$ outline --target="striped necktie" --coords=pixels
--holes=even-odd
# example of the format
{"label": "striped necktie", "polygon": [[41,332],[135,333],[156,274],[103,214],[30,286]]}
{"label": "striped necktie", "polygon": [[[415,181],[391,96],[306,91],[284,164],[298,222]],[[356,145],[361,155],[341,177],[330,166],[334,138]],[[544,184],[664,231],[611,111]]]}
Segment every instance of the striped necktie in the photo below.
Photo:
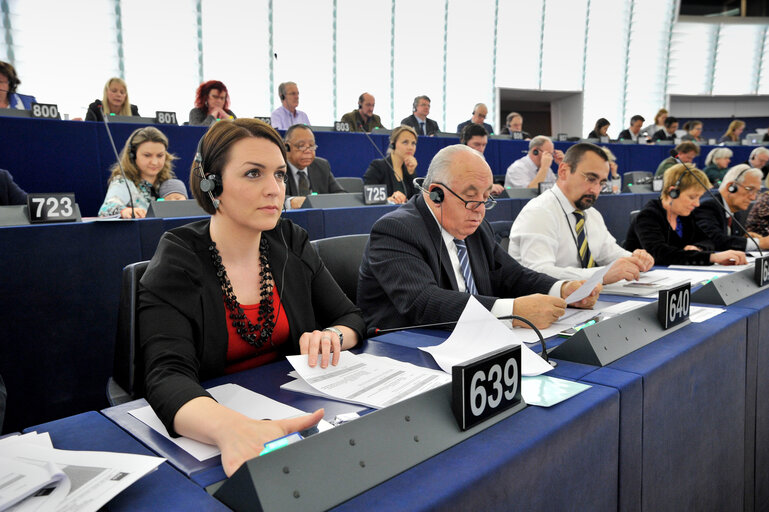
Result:
{"label": "striped necktie", "polygon": [[584,227],[585,220],[583,210],[575,210],[573,213],[576,219],[576,224],[575,229],[577,237],[577,245],[582,268],[591,268],[595,266],[595,263],[592,257],[586,238]]}
{"label": "striped necktie", "polygon": [[305,171],[298,171],[298,194],[301,196],[306,196],[310,195],[311,191],[309,181],[307,175]]}
{"label": "striped necktie", "polygon": [[467,292],[476,296],[477,292],[470,265],[468,251],[464,240],[453,239],[458,252],[459,261],[461,269],[465,282]]}

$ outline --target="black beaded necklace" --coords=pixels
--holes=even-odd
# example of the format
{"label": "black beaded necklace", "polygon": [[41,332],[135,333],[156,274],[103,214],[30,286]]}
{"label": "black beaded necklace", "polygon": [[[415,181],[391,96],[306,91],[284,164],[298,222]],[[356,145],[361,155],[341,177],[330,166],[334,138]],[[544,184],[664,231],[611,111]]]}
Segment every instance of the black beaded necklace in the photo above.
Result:
{"label": "black beaded necklace", "polygon": [[247,317],[232,290],[232,286],[215,243],[212,240],[209,250],[214,267],[222,289],[225,305],[228,310],[232,325],[243,340],[258,349],[268,342],[272,345],[271,335],[275,326],[275,321],[273,313],[272,296],[273,287],[271,270],[269,264],[269,244],[265,237],[262,237],[260,242],[259,273],[261,280],[260,292],[261,298],[259,305],[257,324],[253,324]]}

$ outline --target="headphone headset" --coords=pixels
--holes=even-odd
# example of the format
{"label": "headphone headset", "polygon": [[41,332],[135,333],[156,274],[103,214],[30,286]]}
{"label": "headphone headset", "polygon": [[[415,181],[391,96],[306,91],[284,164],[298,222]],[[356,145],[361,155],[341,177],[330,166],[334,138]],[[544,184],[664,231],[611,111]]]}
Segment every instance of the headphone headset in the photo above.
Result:
{"label": "headphone headset", "polygon": [[285,94],[282,94],[282,92],[279,96],[282,102],[283,101],[285,100]]}
{"label": "headphone headset", "polygon": [[395,141],[392,141],[389,146],[393,150],[395,150]]}
{"label": "headphone headset", "polygon": [[286,141],[285,140],[284,144],[286,151],[289,152],[291,151],[290,143]]}
{"label": "headphone headset", "polygon": [[133,134],[129,142],[129,159],[135,166],[136,164],[136,148],[133,142],[135,138],[142,130],[140,129]]}
{"label": "headphone headset", "polygon": [[537,148],[535,148],[532,152],[533,155],[536,156],[540,154],[540,150]]}
{"label": "headphone headset", "polygon": [[429,192],[429,196],[430,200],[437,204],[442,203],[445,197],[443,189],[436,185],[435,187],[431,188]]}
{"label": "headphone headset", "polygon": [[680,195],[680,189],[679,189],[681,181],[685,173],[684,174],[683,172],[674,185],[674,188],[670,190],[669,194],[668,194],[671,199],[675,199],[679,197]]}
{"label": "headphone headset", "polygon": [[198,144],[194,161],[201,179],[199,186],[201,191],[208,194],[212,202],[214,209],[218,209],[220,202],[217,198],[222,192],[222,185],[221,176],[214,174],[205,175],[203,166],[202,147],[203,138],[202,136]]}
{"label": "headphone headset", "polygon": [[746,171],[750,170],[750,166],[739,173],[738,175],[730,185],[727,189],[729,193],[735,193],[739,190],[738,189],[737,183],[742,176]]}

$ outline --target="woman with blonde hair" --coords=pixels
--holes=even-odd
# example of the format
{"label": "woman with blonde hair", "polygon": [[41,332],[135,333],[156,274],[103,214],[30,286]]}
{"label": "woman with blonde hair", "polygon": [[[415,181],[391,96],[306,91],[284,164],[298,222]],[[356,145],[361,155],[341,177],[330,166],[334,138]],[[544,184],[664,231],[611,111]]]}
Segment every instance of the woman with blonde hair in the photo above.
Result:
{"label": "woman with blonde hair", "polygon": [[130,103],[126,84],[124,80],[117,77],[113,77],[108,80],[104,87],[102,100],[97,99],[89,105],[85,120],[88,121],[103,121],[103,112],[109,115],[132,116],[139,116],[138,107]]}
{"label": "woman with blonde hair", "polygon": [[388,202],[396,204],[403,204],[415,194],[417,190],[412,183],[416,175],[417,160],[414,156],[417,143],[417,133],[413,127],[402,125],[392,130],[386,159],[373,159],[363,177],[364,184],[386,184]]}
{"label": "woman with blonde hair", "polygon": [[737,143],[741,141],[740,137],[743,132],[745,128],[745,122],[738,120],[733,120],[729,125],[727,130],[723,136],[719,139],[718,143],[729,142],[733,142]]}
{"label": "woman with blonde hair", "polygon": [[[168,152],[168,138],[155,127],[144,127],[134,131],[128,139],[120,155],[120,163],[113,166],[105,199],[97,215],[105,217],[118,215],[122,218],[142,218],[146,216],[150,202],[157,197],[160,185],[167,180],[174,177],[172,161],[177,158]],[[128,181],[124,180],[121,171],[121,165]]]}
{"label": "woman with blonde hair", "polygon": [[699,206],[701,197],[711,186],[705,174],[700,170],[684,164],[676,164],[668,169],[664,174],[662,191],[659,199],[654,199],[648,202],[631,223],[624,245],[626,250],[644,249],[651,254],[656,265],[701,265],[720,264],[724,265],[745,264],[747,260],[744,252],[733,250],[715,252],[712,240],[700,229],[691,215],[692,211]]}
{"label": "woman with blonde hair", "polygon": [[665,121],[667,118],[669,113],[667,109],[661,107],[658,111],[654,117],[654,122],[647,126],[642,129],[642,133],[644,132],[650,137],[658,131],[665,129]]}

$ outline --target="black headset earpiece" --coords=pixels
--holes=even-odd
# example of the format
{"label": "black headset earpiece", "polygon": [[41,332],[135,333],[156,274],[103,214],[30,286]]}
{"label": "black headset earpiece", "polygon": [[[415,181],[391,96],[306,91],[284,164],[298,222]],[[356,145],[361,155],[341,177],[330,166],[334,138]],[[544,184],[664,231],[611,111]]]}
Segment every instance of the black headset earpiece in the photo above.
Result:
{"label": "black headset earpiece", "polygon": [[203,137],[201,137],[197,147],[196,154],[194,160],[196,167],[201,178],[199,187],[202,192],[208,194],[215,209],[219,208],[220,201],[216,198],[223,192],[221,177],[215,174],[205,174],[203,166],[202,147]]}
{"label": "black headset earpiece", "polygon": [[669,194],[668,194],[671,199],[675,199],[679,197],[680,195],[680,184],[682,179],[684,175],[684,173],[683,172],[674,185],[673,189],[670,190]]}
{"label": "black headset earpiece", "polygon": [[436,186],[430,189],[429,196],[430,200],[437,204],[442,203],[445,197],[444,192],[440,187]]}
{"label": "black headset earpiece", "polygon": [[539,149],[534,149],[532,152],[533,155],[536,156],[540,154],[540,153]]}
{"label": "black headset earpiece", "polygon": [[289,152],[291,151],[290,143],[288,142],[286,142],[284,143],[286,151]]}
{"label": "black headset earpiece", "polygon": [[389,145],[392,150],[395,150],[395,143],[393,140]]}
{"label": "black headset earpiece", "polygon": [[280,94],[279,96],[282,102],[283,101],[285,100],[285,94]]}
{"label": "black headset earpiece", "polygon": [[727,189],[732,194],[737,192],[738,188],[737,183],[742,176],[749,168],[746,168],[738,174],[738,175],[730,185]]}
{"label": "black headset earpiece", "polygon": [[130,140],[129,147],[129,159],[135,166],[136,162],[136,148],[133,142],[138,132],[137,132],[132,135],[132,136]]}

